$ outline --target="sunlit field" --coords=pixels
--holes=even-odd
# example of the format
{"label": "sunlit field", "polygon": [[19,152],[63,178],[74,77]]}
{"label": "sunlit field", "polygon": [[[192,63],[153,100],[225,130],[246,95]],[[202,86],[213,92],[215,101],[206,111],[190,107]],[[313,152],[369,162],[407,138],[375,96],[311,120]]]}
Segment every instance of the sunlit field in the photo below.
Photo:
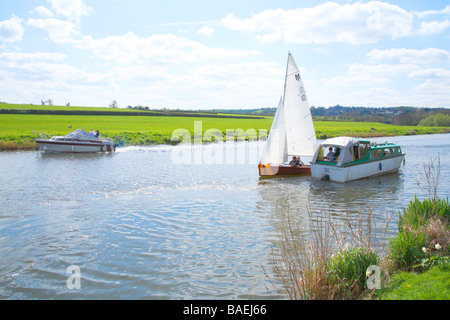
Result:
{"label": "sunlit field", "polygon": [[[148,116],[112,115],[76,115],[16,114],[0,114],[0,149],[27,149],[35,147],[33,137],[37,137],[40,131],[52,135],[64,135],[70,132],[70,126],[73,130],[82,129],[89,132],[91,128],[100,131],[103,137],[112,137],[116,142],[128,145],[139,145],[166,144],[170,143],[172,134],[177,129],[186,129],[194,136],[194,125],[198,131],[201,126],[202,132],[211,129],[218,129],[225,138],[227,131],[236,131],[240,129],[244,131],[254,129],[257,134],[263,136],[263,130],[269,131],[272,123],[273,117],[253,118],[229,118],[201,117],[193,115],[183,116],[150,116],[151,111],[135,111],[139,112],[148,112]],[[314,124],[318,140],[343,135],[361,137],[370,137],[404,135],[440,133],[446,132],[445,128],[429,127],[396,126],[379,123],[322,121],[315,121]],[[131,111],[126,109],[71,107],[62,107],[11,105],[5,105],[11,108],[21,108],[25,109],[38,108],[48,110],[90,110],[94,111],[103,110],[118,112],[124,111]],[[0,107],[6,108],[4,104]]]}

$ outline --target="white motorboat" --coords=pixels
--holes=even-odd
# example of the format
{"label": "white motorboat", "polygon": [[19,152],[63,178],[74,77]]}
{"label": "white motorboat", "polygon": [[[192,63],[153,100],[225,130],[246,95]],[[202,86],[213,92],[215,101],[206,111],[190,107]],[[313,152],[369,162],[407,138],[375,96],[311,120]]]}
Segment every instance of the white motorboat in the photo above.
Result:
{"label": "white motorboat", "polygon": [[35,139],[38,149],[46,152],[63,153],[86,153],[107,152],[111,152],[115,151],[116,146],[111,139],[104,139],[79,129],[78,129],[64,136],[54,136],[49,139]]}
{"label": "white motorboat", "polygon": [[320,145],[315,154],[311,163],[311,175],[322,180],[327,180],[344,183],[344,182],[366,178],[393,172],[397,171],[404,162],[405,156],[399,145],[391,143],[372,143],[368,140],[349,137],[338,137],[326,140]]}

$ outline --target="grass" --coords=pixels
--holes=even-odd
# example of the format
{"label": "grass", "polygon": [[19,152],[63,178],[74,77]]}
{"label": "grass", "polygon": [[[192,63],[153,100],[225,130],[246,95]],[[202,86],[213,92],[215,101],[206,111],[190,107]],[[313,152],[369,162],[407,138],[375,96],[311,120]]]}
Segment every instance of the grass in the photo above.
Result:
{"label": "grass", "polygon": [[380,123],[360,122],[349,122],[327,121],[315,121],[314,123],[316,134],[318,139],[325,139],[340,136],[351,136],[364,138],[369,137],[395,136],[404,135],[419,135],[424,134],[445,133],[449,131],[446,128],[434,127],[404,126],[398,126]]}
{"label": "grass", "polygon": [[216,128],[225,134],[227,129],[242,129],[245,131],[252,128],[270,128],[272,119],[241,119],[219,118],[185,117],[166,117],[158,116],[154,117],[132,116],[90,116],[68,115],[16,115],[2,114],[0,117],[0,141],[14,141],[18,142],[26,140],[32,140],[33,136],[33,131],[39,131],[48,133],[52,135],[65,135],[70,131],[69,126],[72,125],[73,129],[81,128],[88,131],[92,128],[100,130],[102,136],[113,138],[119,142],[122,141],[126,144],[144,145],[170,143],[171,137],[174,130],[182,128],[194,133],[194,125],[195,121],[201,121],[202,125],[202,131],[212,128]]}
{"label": "grass", "polygon": [[[262,119],[252,118],[241,119],[237,118],[222,118],[187,116],[137,116],[73,115],[15,114],[0,114],[0,150],[31,149],[35,147],[33,139],[35,131],[45,132],[51,135],[64,135],[68,133],[70,124],[75,129],[83,129],[88,131],[92,128],[100,130],[102,136],[113,138],[117,143],[122,142],[126,145],[138,145],[167,144],[171,143],[171,137],[174,130],[182,128],[187,130],[194,135],[194,121],[202,121],[202,131],[215,128],[220,131],[225,138],[227,129],[234,130],[241,129],[245,131],[253,128],[259,134],[261,129],[269,131],[272,123],[272,117],[266,117]],[[316,121],[314,123],[318,139],[321,139],[343,135],[363,137],[393,136],[398,135],[443,133],[448,132],[447,128],[425,127],[408,127],[396,126],[378,123],[352,122]],[[0,104],[0,109],[28,109],[100,111],[106,109],[104,108],[24,105]],[[145,112],[151,115],[151,111],[106,108],[107,110],[119,113],[123,111],[140,113]]]}
{"label": "grass", "polygon": [[422,273],[406,272],[400,272],[392,276],[388,286],[375,294],[374,298],[381,300],[450,300],[450,268],[448,264],[444,266],[435,266]]}

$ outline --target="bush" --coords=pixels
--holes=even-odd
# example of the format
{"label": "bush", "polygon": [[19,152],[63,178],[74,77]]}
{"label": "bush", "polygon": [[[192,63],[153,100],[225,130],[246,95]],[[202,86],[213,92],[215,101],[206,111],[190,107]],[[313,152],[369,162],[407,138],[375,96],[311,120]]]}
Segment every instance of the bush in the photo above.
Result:
{"label": "bush", "polygon": [[403,213],[399,217],[399,231],[403,230],[406,227],[411,227],[415,230],[417,230],[421,227],[427,224],[432,217],[438,217],[442,219],[442,221],[448,221],[450,217],[450,206],[447,200],[440,200],[439,198],[433,199],[425,199],[421,202],[416,196],[414,201],[410,201],[408,208],[403,209]]}
{"label": "bush", "polygon": [[431,126],[446,127],[450,127],[450,115],[448,114],[443,114],[439,113],[437,114],[431,115],[427,117],[419,122],[419,126]]}
{"label": "bush", "polygon": [[424,261],[431,262],[437,260],[434,258],[448,255],[448,247],[450,239],[450,232],[448,222],[450,214],[450,208],[448,200],[441,200],[438,198],[420,201],[416,197],[400,215],[398,224],[399,232],[398,236],[390,240],[390,259],[395,269],[411,269],[417,265],[425,267]]}
{"label": "bush", "polygon": [[337,255],[331,258],[327,268],[330,270],[329,277],[329,283],[339,287],[337,291],[337,297],[341,299],[351,299],[360,296],[362,292],[366,289],[366,272],[370,265],[377,265],[378,261],[378,256],[372,249],[361,247],[359,248],[353,247],[348,249],[340,250]]}
{"label": "bush", "polygon": [[391,239],[390,244],[390,258],[393,263],[394,269],[409,269],[411,268],[425,258],[425,253],[421,250],[425,245],[425,236],[423,233],[406,231],[408,232],[402,232],[395,238]]}

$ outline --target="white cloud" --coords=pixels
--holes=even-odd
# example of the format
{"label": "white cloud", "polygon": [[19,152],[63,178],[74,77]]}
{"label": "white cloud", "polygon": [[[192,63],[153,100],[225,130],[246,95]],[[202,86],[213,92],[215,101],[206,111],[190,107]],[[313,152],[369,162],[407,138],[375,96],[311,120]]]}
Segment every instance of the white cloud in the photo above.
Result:
{"label": "white cloud", "polygon": [[422,22],[420,28],[418,32],[418,34],[423,35],[429,35],[441,33],[447,29],[450,28],[450,20],[446,20],[444,21],[440,21]]}
{"label": "white cloud", "polygon": [[145,62],[145,64],[158,65],[172,64],[190,62],[197,62],[206,59],[216,58],[221,59],[259,55],[258,51],[230,50],[219,48],[211,48],[199,42],[180,37],[172,34],[158,35],[154,35],[144,38],[138,36],[131,32],[121,36],[112,36],[95,40],[92,36],[86,36],[76,43],[77,47],[87,50],[92,51],[97,58],[106,61],[113,61],[120,64],[125,65],[138,62]]}
{"label": "white cloud", "polygon": [[201,28],[198,31],[198,33],[206,36],[212,36],[214,34],[215,30],[212,28],[208,26],[205,26]]}
{"label": "white cloud", "polygon": [[413,79],[426,80],[440,80],[438,81],[444,80],[448,82],[450,82],[450,70],[439,68],[433,68],[429,69],[421,70],[413,72],[408,76]]}
{"label": "white cloud", "polygon": [[420,50],[416,49],[397,48],[395,49],[388,49],[384,50],[374,49],[367,54],[371,62],[378,62],[388,60],[398,60],[402,63],[419,64],[426,64],[441,63],[450,62],[450,52],[446,50],[434,48],[429,48]]}
{"label": "white cloud", "polygon": [[0,95],[6,100],[15,101],[19,98],[24,102],[33,102],[37,103],[42,99],[52,99],[57,103],[64,104],[71,99],[82,101],[86,105],[90,105],[89,101],[83,101],[91,99],[102,90],[108,90],[113,87],[113,80],[110,74],[105,74],[97,72],[89,72],[82,70],[77,67],[65,63],[66,54],[56,53],[37,52],[33,53],[8,52],[6,53],[0,53],[0,74],[3,79],[0,88]]}
{"label": "white cloud", "polygon": [[52,9],[58,14],[62,15],[66,17],[74,17],[78,16],[78,17],[87,15],[90,7],[85,4],[83,0],[47,0],[50,4]]}
{"label": "white cloud", "polygon": [[33,10],[36,12],[42,17],[46,18],[53,17],[54,15],[54,13],[50,10],[47,8],[43,6],[38,6],[40,7],[37,7]]}
{"label": "white cloud", "polygon": [[413,15],[398,6],[376,1],[365,3],[358,3],[341,5],[333,2],[329,2],[310,8],[303,8],[292,10],[266,10],[246,19],[237,18],[233,14],[229,14],[222,20],[222,24],[229,29],[258,33],[258,38],[266,44],[281,39],[288,43],[299,44],[303,43],[308,44],[312,43],[321,44],[336,42],[348,43],[356,45],[374,43],[386,38],[391,39],[413,35]]}
{"label": "white cloud", "polygon": [[34,53],[9,52],[5,53],[0,53],[0,61],[1,69],[7,72],[9,78],[18,80],[29,81],[33,79],[43,81],[50,80],[62,83],[70,81],[73,82],[82,79],[79,83],[94,84],[105,83],[105,75],[98,73],[90,73],[80,70],[76,67],[63,63],[67,56],[61,53],[36,52]]}
{"label": "white cloud", "polygon": [[71,22],[67,21],[60,20],[55,18],[48,18],[46,19],[30,19],[27,21],[27,25],[46,30],[48,33],[50,40],[56,43],[74,43],[73,36],[75,35],[79,35],[80,33],[75,24]]}
{"label": "white cloud", "polygon": [[25,63],[35,64],[36,63],[55,63],[63,61],[66,57],[66,55],[61,53],[36,52],[32,53],[9,52],[0,53],[0,59],[3,67],[6,65],[16,64],[17,66],[22,65]]}
{"label": "white cloud", "polygon": [[367,54],[368,63],[356,63],[349,65],[348,70],[341,75],[321,80],[320,85],[322,95],[316,98],[321,99],[328,99],[329,105],[336,103],[347,105],[382,106],[408,105],[434,107],[448,106],[448,93],[450,89],[450,70],[446,69],[450,64],[450,51],[435,48],[421,49],[423,50],[413,49],[397,48],[384,50],[374,49]]}
{"label": "white cloud", "polygon": [[430,10],[418,12],[414,12],[415,15],[421,19],[426,18],[430,16],[437,15],[446,15],[450,14],[450,5],[448,5],[442,10]]}
{"label": "white cloud", "polygon": [[116,67],[114,73],[119,74],[120,80],[143,80],[137,85],[133,85],[128,92],[122,91],[121,95],[128,104],[134,105],[138,104],[174,108],[206,108],[243,106],[248,107],[275,106],[283,88],[283,77],[285,66],[269,62],[250,62],[246,63],[226,64],[221,65],[213,64],[204,65],[197,68],[193,68],[184,73],[179,74],[166,72],[163,67],[146,69],[149,73],[137,71],[139,76],[133,73],[133,67]]}
{"label": "white cloud", "polygon": [[[49,39],[56,43],[73,43],[74,41],[73,36],[80,35],[81,17],[87,15],[91,8],[84,3],[84,0],[47,0],[50,4],[52,10],[42,6],[37,7],[33,10],[41,15],[42,19],[28,19],[27,25],[43,29],[47,31],[49,36]],[[55,16],[59,16],[56,19]]]}
{"label": "white cloud", "polygon": [[13,15],[11,19],[3,21],[0,21],[0,40],[6,42],[17,42],[21,40],[24,32],[24,29],[21,24],[22,20],[14,15]]}

